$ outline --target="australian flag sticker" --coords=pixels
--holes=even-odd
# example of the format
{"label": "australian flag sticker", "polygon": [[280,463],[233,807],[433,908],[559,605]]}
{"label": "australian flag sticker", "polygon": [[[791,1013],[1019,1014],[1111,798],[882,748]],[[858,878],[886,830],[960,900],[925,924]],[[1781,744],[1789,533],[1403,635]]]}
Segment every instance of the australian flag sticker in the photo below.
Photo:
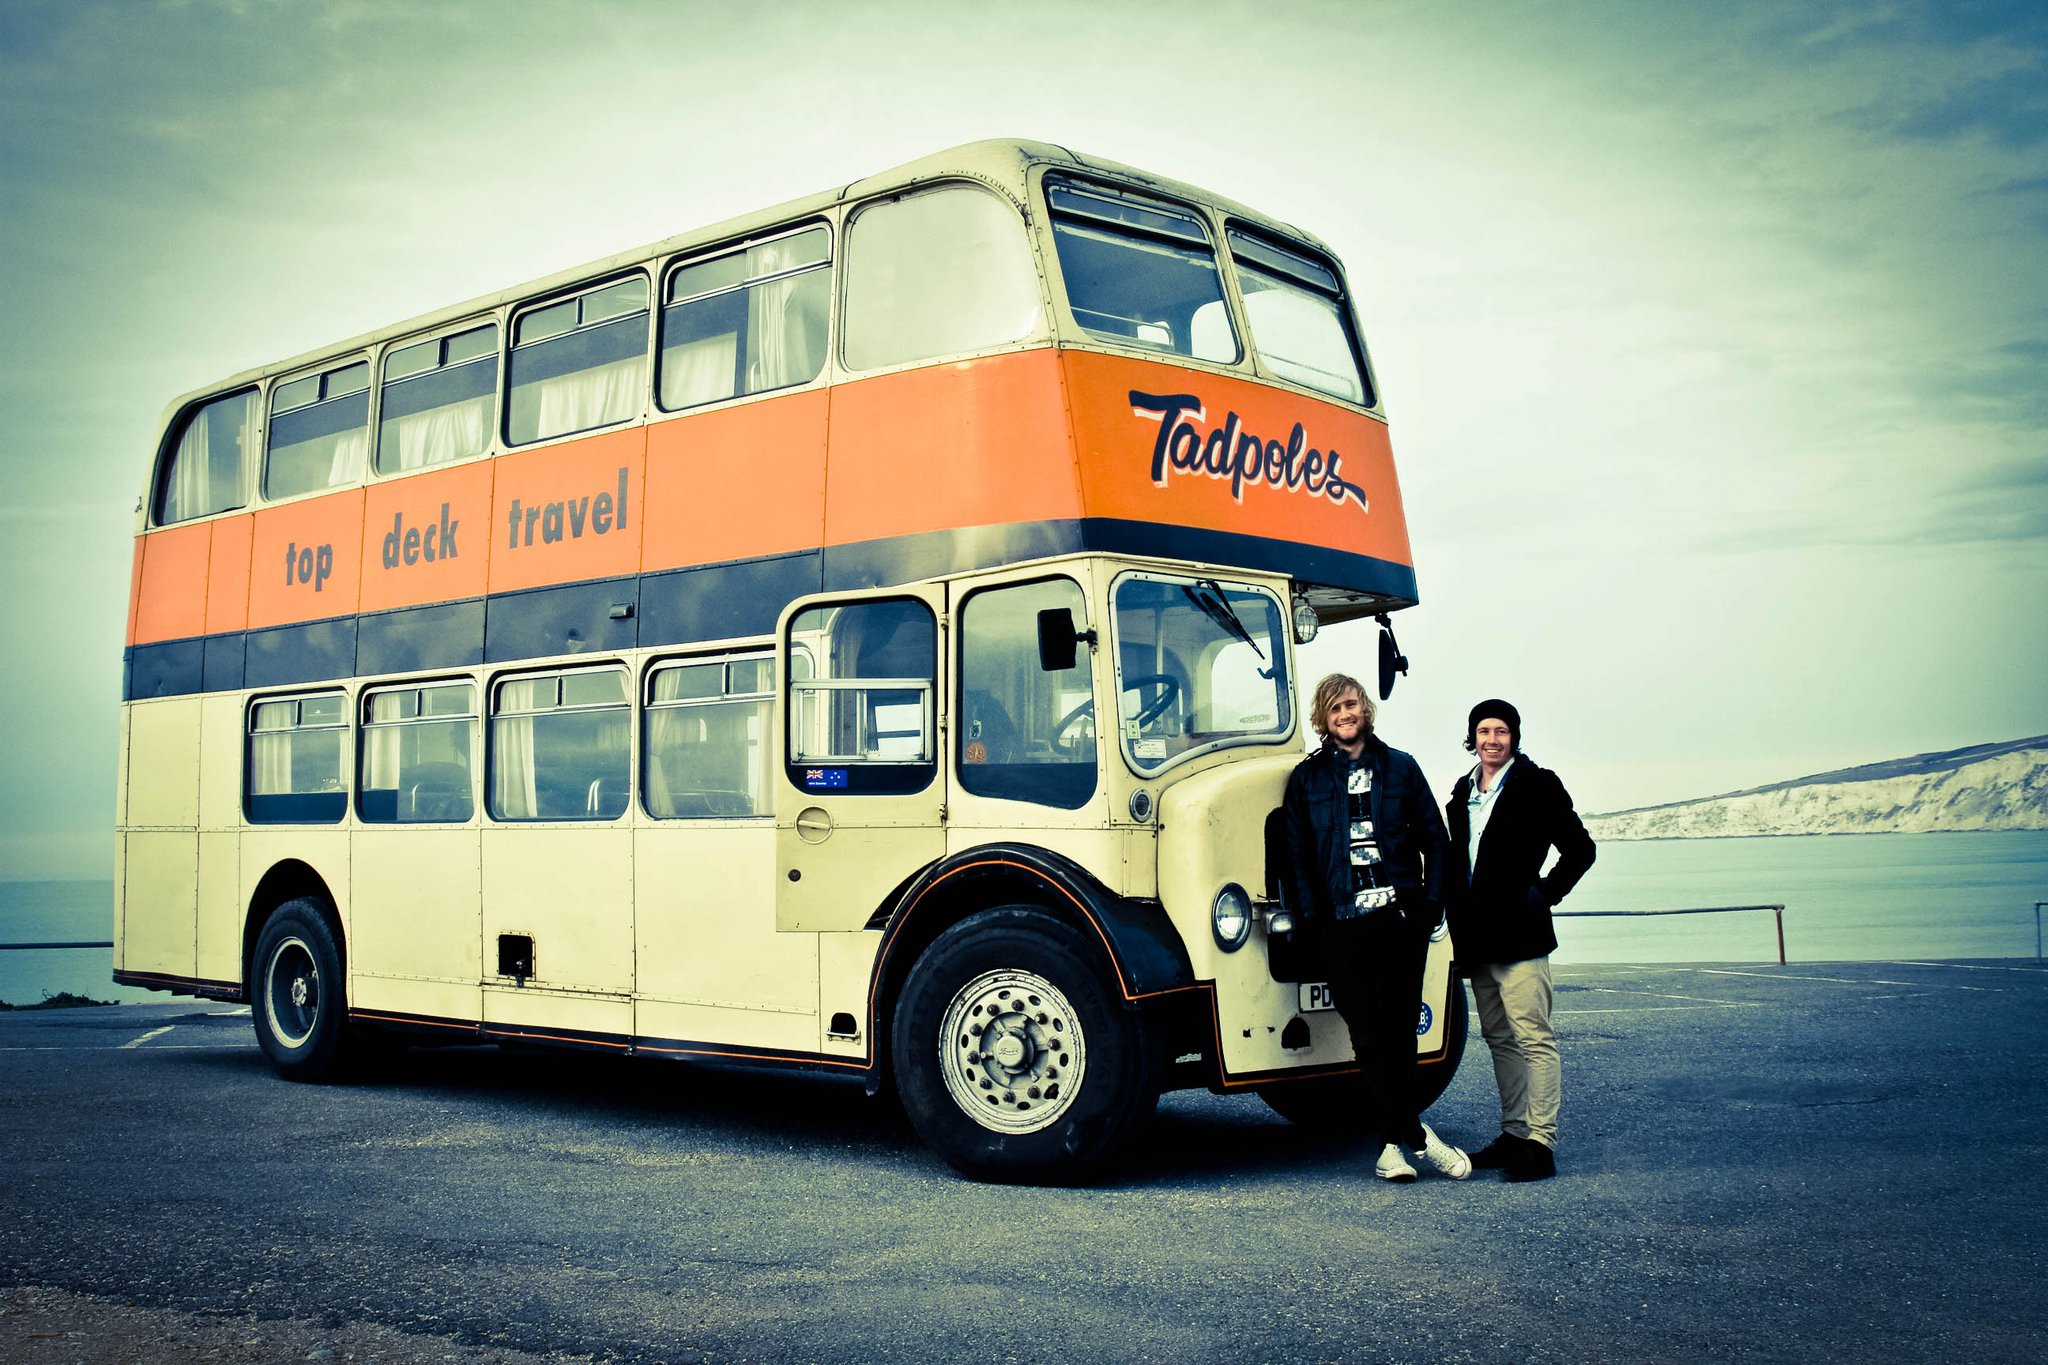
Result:
{"label": "australian flag sticker", "polygon": [[804,772],[803,784],[806,790],[846,790],[848,786],[848,770],[841,768],[807,768]]}

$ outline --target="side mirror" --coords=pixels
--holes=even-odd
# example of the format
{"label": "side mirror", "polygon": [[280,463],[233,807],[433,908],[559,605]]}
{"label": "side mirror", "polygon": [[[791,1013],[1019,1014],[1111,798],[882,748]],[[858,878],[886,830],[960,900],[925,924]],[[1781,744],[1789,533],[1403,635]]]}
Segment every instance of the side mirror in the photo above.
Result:
{"label": "side mirror", "polygon": [[1396,674],[1407,674],[1409,667],[1409,660],[1400,653],[1388,618],[1383,614],[1376,618],[1380,625],[1382,633],[1379,638],[1378,681],[1379,700],[1385,701],[1390,697]]}
{"label": "side mirror", "polygon": [[1080,638],[1070,608],[1048,608],[1037,612],[1038,653],[1041,670],[1047,672],[1061,672],[1074,668],[1077,658],[1077,644]]}

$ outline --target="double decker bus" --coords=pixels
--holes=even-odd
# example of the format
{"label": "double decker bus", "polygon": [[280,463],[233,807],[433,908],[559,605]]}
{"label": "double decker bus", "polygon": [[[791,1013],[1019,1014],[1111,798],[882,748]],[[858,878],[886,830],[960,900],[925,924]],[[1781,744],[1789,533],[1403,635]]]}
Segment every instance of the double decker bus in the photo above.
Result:
{"label": "double decker bus", "polygon": [[[1338,260],[1309,234],[1195,188],[1048,145],[985,141],[234,376],[169,406],[138,516],[125,660],[115,925],[117,982],[251,1004],[259,1046],[286,1078],[325,1078],[388,1040],[544,1044],[712,1064],[803,1068],[895,1088],[920,1134],[961,1172],[996,1181],[1082,1181],[1129,1147],[1165,1088],[1258,1093],[1292,1120],[1340,1121],[1358,1082],[1346,1031],[1292,937],[1279,931],[1267,827],[1304,744],[1294,649],[1322,625],[1412,606],[1416,584],[1385,422]],[[1466,1010],[1442,938],[1432,946],[1417,1045],[1432,1100],[1457,1066]]]}

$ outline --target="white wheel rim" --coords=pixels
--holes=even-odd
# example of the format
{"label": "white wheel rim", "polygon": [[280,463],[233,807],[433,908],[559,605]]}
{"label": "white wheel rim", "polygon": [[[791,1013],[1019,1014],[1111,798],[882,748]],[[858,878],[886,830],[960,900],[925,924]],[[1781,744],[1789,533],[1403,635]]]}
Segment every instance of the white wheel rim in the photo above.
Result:
{"label": "white wheel rim", "polygon": [[318,963],[308,944],[296,935],[281,941],[274,949],[266,967],[263,988],[267,1004],[266,1014],[271,1035],[283,1046],[294,1049],[303,1046],[310,1037],[318,1020],[321,1001]]}
{"label": "white wheel rim", "polygon": [[1085,1073],[1085,1039],[1073,1006],[1051,982],[1033,973],[1015,970],[986,972],[965,984],[949,1002],[938,1033],[940,1071],[949,1096],[961,1110],[992,1131],[1011,1134],[1037,1132],[1058,1120],[1080,1095]]}

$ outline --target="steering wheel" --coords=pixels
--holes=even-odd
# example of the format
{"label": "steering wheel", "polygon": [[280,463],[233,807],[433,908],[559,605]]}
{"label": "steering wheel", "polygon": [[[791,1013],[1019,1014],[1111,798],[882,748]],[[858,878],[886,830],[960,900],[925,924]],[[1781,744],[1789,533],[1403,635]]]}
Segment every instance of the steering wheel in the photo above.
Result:
{"label": "steering wheel", "polygon": [[[1169,709],[1181,694],[1181,684],[1174,675],[1162,674],[1139,675],[1125,682],[1123,691],[1141,691],[1148,688],[1157,689],[1158,695],[1140,707],[1134,718],[1140,726],[1148,725]],[[1089,746],[1083,743],[1077,729],[1085,721],[1093,724],[1094,703],[1092,697],[1075,706],[1059,720],[1052,731],[1051,744],[1057,752],[1072,755]],[[1077,731],[1071,739],[1068,731]]]}
{"label": "steering wheel", "polygon": [[1141,705],[1134,718],[1140,726],[1148,725],[1170,708],[1181,695],[1181,684],[1177,677],[1162,672],[1128,678],[1123,684],[1123,691],[1142,691],[1148,688],[1158,688],[1159,695],[1150,702]]}
{"label": "steering wheel", "polygon": [[[1054,727],[1050,743],[1055,752],[1068,757],[1077,757],[1084,751],[1093,747],[1093,722],[1094,702],[1090,697],[1065,714]],[[1086,741],[1082,737],[1081,728],[1084,721],[1088,730]],[[1070,730],[1075,731],[1072,737],[1067,736]]]}

